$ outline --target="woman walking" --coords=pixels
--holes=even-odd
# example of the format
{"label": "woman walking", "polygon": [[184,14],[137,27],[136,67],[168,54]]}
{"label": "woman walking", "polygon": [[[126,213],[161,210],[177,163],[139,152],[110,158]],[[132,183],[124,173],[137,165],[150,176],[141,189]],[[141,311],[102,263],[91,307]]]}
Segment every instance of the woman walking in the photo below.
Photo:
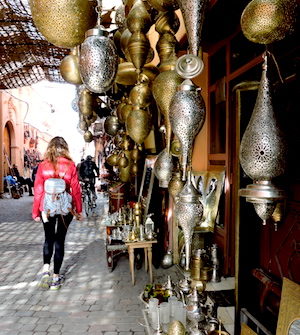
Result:
{"label": "woman walking", "polygon": [[[62,137],[54,137],[49,143],[43,160],[39,165],[36,175],[34,185],[34,198],[32,212],[33,219],[37,222],[42,221],[45,235],[45,239],[43,249],[43,260],[44,264],[40,284],[41,287],[49,288],[52,290],[57,290],[61,287],[62,281],[62,277],[60,274],[60,269],[64,258],[65,240],[66,234],[70,223],[75,215],[78,220],[82,220],[82,213],[81,190],[75,165],[70,156],[68,145]],[[58,194],[49,194],[49,188],[58,189],[57,185],[61,185],[62,182],[65,187],[65,192]],[[50,277],[50,263],[54,252],[54,266],[52,280]],[[57,204],[63,201],[63,207],[60,212],[57,209]],[[53,204],[49,204],[52,198]]]}

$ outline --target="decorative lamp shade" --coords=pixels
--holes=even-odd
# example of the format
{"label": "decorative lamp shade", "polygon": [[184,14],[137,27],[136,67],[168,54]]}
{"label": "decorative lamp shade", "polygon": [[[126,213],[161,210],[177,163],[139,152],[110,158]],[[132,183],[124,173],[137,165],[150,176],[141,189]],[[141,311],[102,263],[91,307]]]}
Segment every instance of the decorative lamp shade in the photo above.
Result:
{"label": "decorative lamp shade", "polygon": [[253,43],[268,44],[281,40],[289,33],[293,31],[296,19],[297,0],[251,0],[245,8],[241,16],[241,25],[242,31],[245,37]]}
{"label": "decorative lamp shade", "polygon": [[181,143],[182,153],[183,180],[186,180],[186,174],[187,166],[191,164],[192,148],[195,137],[201,129],[204,123],[206,113],[206,109],[204,101],[198,89],[194,85],[191,80],[187,79],[179,86],[179,91],[175,93],[173,99],[171,100],[169,114],[172,130]]}
{"label": "decorative lamp shade", "polygon": [[33,20],[34,23],[37,28],[46,39],[49,42],[58,47],[67,48],[72,48],[82,43],[84,39],[86,31],[95,25],[97,17],[95,10],[95,1],[71,0],[30,0],[29,2]]}
{"label": "decorative lamp shade", "polygon": [[178,195],[178,199],[175,206],[175,216],[177,220],[183,231],[185,243],[186,259],[185,270],[189,272],[189,268],[191,253],[191,249],[192,237],[194,228],[201,220],[203,213],[203,206],[200,200],[201,196],[200,194],[193,185],[191,181],[191,174],[189,171],[187,181],[183,188]]}
{"label": "decorative lamp shade", "polygon": [[244,172],[255,182],[244,189],[240,189],[240,196],[246,197],[247,201],[254,203],[256,212],[265,224],[267,219],[270,218],[276,206],[276,202],[283,199],[285,195],[283,190],[279,189],[272,184],[272,179],[280,176],[284,173],[286,164],[286,144],[273,110],[270,82],[267,76],[267,55],[263,65],[263,70],[255,106],[249,123],[242,138],[240,149],[240,162]]}
{"label": "decorative lamp shade", "polygon": [[104,35],[104,31],[99,26],[89,30],[86,33],[86,40],[82,43],[79,62],[79,67],[82,80],[86,87],[92,92],[97,93],[101,93],[105,92],[111,88],[117,73],[119,57],[118,57],[116,48],[112,40]]}
{"label": "decorative lamp shade", "polygon": [[159,187],[166,188],[167,188],[170,180],[172,176],[173,163],[171,154],[167,152],[166,148],[159,153],[159,154],[156,159],[154,166],[154,173],[157,178],[159,181]]}

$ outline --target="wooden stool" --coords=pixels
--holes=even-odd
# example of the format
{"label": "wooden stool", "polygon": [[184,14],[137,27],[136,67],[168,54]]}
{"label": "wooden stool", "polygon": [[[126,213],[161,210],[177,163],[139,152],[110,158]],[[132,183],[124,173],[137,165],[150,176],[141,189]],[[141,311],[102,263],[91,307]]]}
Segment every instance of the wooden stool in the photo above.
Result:
{"label": "wooden stool", "polygon": [[137,248],[142,248],[144,249],[145,259],[145,267],[146,271],[149,269],[150,284],[151,283],[153,282],[152,267],[152,245],[153,243],[157,243],[157,240],[152,240],[150,241],[126,242],[126,246],[128,247],[129,259],[130,270],[132,279],[132,283],[134,286],[135,282],[134,271],[134,249]]}

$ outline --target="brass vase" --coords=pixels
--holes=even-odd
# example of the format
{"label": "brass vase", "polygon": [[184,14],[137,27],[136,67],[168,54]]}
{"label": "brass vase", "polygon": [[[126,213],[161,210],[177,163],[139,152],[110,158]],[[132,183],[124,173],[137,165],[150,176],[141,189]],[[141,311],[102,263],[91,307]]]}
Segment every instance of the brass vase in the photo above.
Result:
{"label": "brass vase", "polygon": [[159,182],[159,187],[166,188],[167,188],[170,180],[172,176],[172,172],[173,166],[172,156],[167,152],[166,148],[160,152],[155,161],[154,168],[154,173]]}
{"label": "brass vase", "polygon": [[195,137],[201,129],[205,120],[206,110],[204,101],[199,90],[194,85],[191,80],[186,79],[180,86],[178,92],[176,92],[172,100],[171,99],[169,114],[171,126],[174,133],[180,141],[182,150],[182,158],[183,180],[186,180],[186,171],[191,162],[192,148]]}
{"label": "brass vase", "polygon": [[284,39],[286,35],[294,30],[296,19],[297,0],[251,0],[245,8],[241,16],[241,26],[244,36],[249,40],[255,43],[268,44]]}
{"label": "brass vase", "polygon": [[189,272],[190,268],[191,246],[194,227],[199,223],[203,214],[203,206],[200,200],[201,196],[200,194],[193,185],[191,181],[191,174],[189,171],[187,181],[181,191],[178,195],[178,199],[175,205],[175,216],[177,220],[179,225],[182,229],[184,237],[186,258],[185,266],[185,270]]}
{"label": "brass vase", "polygon": [[101,93],[105,92],[111,88],[117,73],[119,57],[118,57],[116,48],[112,40],[106,36],[100,25],[87,31],[85,40],[81,46],[79,65],[80,72],[82,80],[87,88],[94,93]]}
{"label": "brass vase", "polygon": [[126,119],[126,129],[129,136],[138,144],[142,144],[149,134],[152,125],[151,121],[151,117],[148,111],[147,111],[136,105],[132,107],[132,111],[130,111]]}
{"label": "brass vase", "polygon": [[95,25],[97,17],[95,9],[96,1],[68,0],[30,0],[29,3],[34,24],[41,33],[46,39],[49,42],[58,47],[67,48],[72,48],[82,43],[84,39],[86,31]]}
{"label": "brass vase", "polygon": [[65,56],[61,62],[60,67],[60,72],[65,81],[72,84],[78,85],[82,84],[82,82],[79,69],[79,63],[78,48],[76,47],[77,48],[72,48],[72,49],[69,55]]}
{"label": "brass vase", "polygon": [[170,70],[162,72],[157,76],[153,82],[152,90],[153,96],[160,111],[164,118],[164,122],[166,130],[166,147],[168,152],[170,151],[171,129],[171,125],[169,116],[170,108],[170,103],[177,90],[177,88],[184,80],[177,74],[175,70]]}
{"label": "brass vase", "polygon": [[267,74],[267,56],[266,54],[263,66],[263,70],[255,106],[248,125],[243,135],[240,147],[240,162],[244,172],[255,182],[240,191],[240,195],[245,197],[248,202],[254,203],[256,212],[263,221],[266,225],[266,220],[270,218],[276,206],[276,202],[283,199],[285,195],[284,191],[279,189],[272,184],[272,179],[283,175],[286,167],[286,143],[278,122],[273,110],[271,87]]}

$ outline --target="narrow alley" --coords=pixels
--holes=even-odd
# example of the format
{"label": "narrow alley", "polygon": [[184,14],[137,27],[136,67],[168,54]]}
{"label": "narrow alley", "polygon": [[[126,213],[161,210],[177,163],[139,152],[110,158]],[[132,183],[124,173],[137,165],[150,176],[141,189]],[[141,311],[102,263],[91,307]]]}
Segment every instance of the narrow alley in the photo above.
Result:
{"label": "narrow alley", "polygon": [[[128,257],[123,255],[112,273],[107,269],[103,229],[101,225],[101,218],[105,210],[105,198],[101,194],[98,198],[97,214],[94,218],[80,222],[73,220],[68,232],[66,242],[65,257],[61,273],[65,276],[65,281],[61,289],[55,292],[41,289],[37,286],[42,266],[42,248],[44,235],[42,225],[33,221],[31,217],[31,209],[33,198],[26,195],[17,199],[4,198],[0,200],[0,246],[1,250],[0,265],[0,335],[69,335],[73,334],[106,335],[133,335],[146,334],[142,310],[146,305],[138,298],[148,280],[148,275],[143,268],[135,272],[136,278],[136,285],[132,285],[130,275]],[[167,271],[153,268],[154,281],[164,282],[168,274],[176,273],[174,266]]]}

